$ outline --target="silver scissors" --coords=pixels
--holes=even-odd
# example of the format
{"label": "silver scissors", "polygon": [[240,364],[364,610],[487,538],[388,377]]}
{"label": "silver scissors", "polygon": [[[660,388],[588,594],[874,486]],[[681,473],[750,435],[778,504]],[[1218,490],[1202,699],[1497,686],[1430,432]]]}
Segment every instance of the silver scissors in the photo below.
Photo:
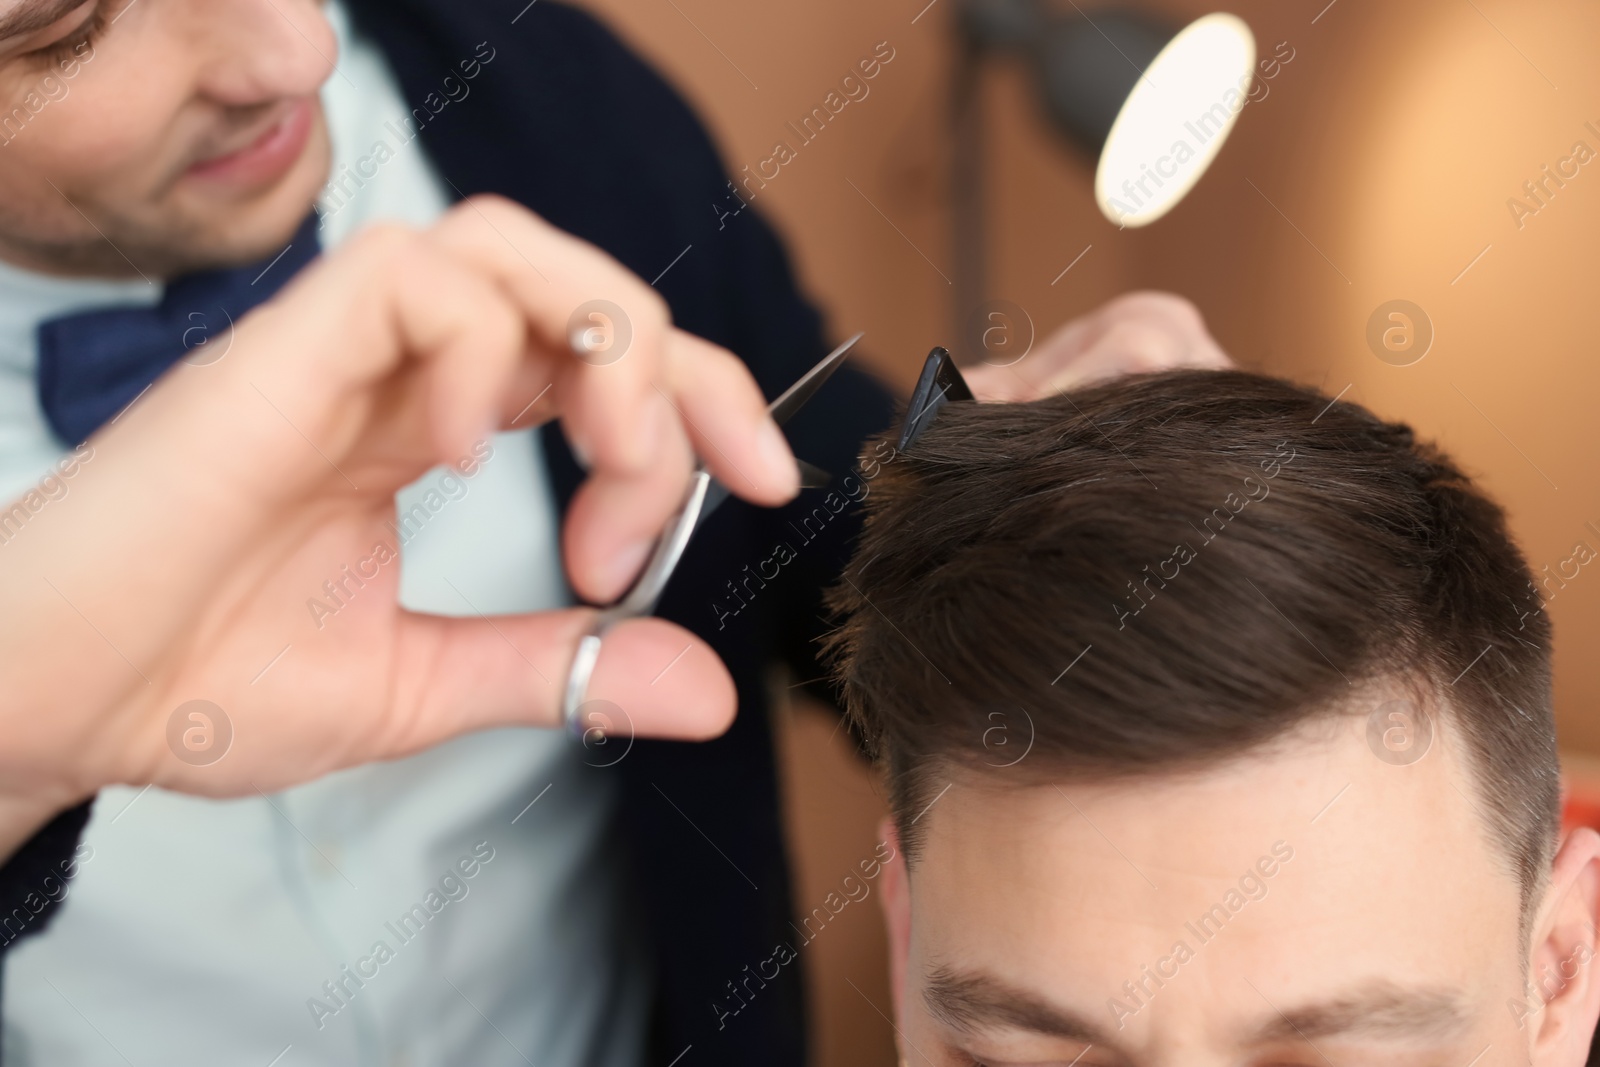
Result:
{"label": "silver scissors", "polygon": [[[578,646],[567,679],[563,697],[563,722],[576,737],[584,738],[592,731],[581,722],[588,687],[606,633],[620,622],[652,613],[694,533],[705,519],[730,496],[729,490],[713,478],[702,462],[693,472],[684,503],[668,522],[640,576],[619,600],[601,610]],[[864,333],[857,333],[823,358],[769,405],[769,414],[780,426],[801,409],[842,363]],[[801,488],[817,488],[829,483],[831,475],[801,460]]]}

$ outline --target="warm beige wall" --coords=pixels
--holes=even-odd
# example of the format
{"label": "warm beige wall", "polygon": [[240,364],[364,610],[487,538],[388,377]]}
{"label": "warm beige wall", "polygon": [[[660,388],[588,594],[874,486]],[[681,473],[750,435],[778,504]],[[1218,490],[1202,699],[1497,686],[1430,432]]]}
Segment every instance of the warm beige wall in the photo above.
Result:
{"label": "warm beige wall", "polygon": [[[1586,167],[1519,231],[1505,202],[1581,139],[1599,152],[1600,129],[1600,9],[1581,0],[1237,0],[1227,6],[1252,24],[1263,52],[1285,39],[1296,52],[1261,103],[1251,105],[1212,171],[1174,213],[1147,230],[1118,232],[1092,209],[1089,164],[1062,147],[1041,123],[1017,71],[995,70],[988,84],[992,294],[1025,306],[1042,331],[1130,287],[1161,287],[1190,296],[1240,363],[1339,391],[1442,442],[1504,505],[1535,570],[1565,560],[1578,540],[1600,550],[1600,471],[1593,406],[1600,377],[1593,346],[1600,274],[1600,160]],[[734,169],[769,155],[773,141],[879,40],[896,49],[865,102],[854,104],[755,201],[783,230],[836,334],[865,328],[871,355],[889,379],[904,386],[931,344],[950,342],[950,245],[944,211],[945,85],[951,0],[911,0],[817,0],[802,4],[693,0],[584,0],[669,73],[707,117]],[[1588,566],[1549,602],[1557,633],[1557,706],[1563,744],[1600,753],[1599,576]],[[1437,330],[1432,352],[1412,367],[1392,367],[1375,359],[1363,339],[1369,313],[1393,297],[1421,304]],[[885,1027],[863,1008],[852,1018],[836,983],[825,988],[826,1064],[881,1063]],[[847,761],[803,729],[790,774],[849,774]],[[814,806],[801,813],[829,820],[854,842],[875,815],[867,799],[851,815]],[[1192,0],[1150,2],[1180,21],[1212,9]],[[1050,281],[1089,244],[1091,252],[1057,285]]]}
{"label": "warm beige wall", "polygon": [[[585,5],[603,13],[630,41],[669,73],[713,127],[733,171],[768,157],[776,140],[799,141],[785,126],[808,113],[878,42],[887,41],[896,56],[871,83],[869,97],[849,107],[753,201],[783,229],[801,264],[806,285],[823,302],[835,333],[866,329],[872,353],[901,371],[946,336],[944,304],[949,289],[936,271],[950,272],[942,203],[942,86],[940,80],[946,53],[945,0],[912,26],[918,5],[819,0],[806,4],[737,3],[727,0],[589,0]],[[915,244],[939,267],[932,266],[910,245]]]}

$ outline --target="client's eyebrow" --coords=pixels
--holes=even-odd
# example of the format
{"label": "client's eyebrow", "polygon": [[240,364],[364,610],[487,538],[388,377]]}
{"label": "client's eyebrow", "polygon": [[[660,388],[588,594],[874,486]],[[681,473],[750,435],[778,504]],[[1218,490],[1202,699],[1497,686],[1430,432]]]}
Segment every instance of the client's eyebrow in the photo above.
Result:
{"label": "client's eyebrow", "polygon": [[1080,1016],[983,972],[960,972],[941,967],[930,970],[925,979],[924,1003],[934,1017],[952,1028],[967,1033],[985,1029],[1011,1028],[1095,1044],[1108,1044],[1103,1031]]}
{"label": "client's eyebrow", "polygon": [[[1407,987],[1385,980],[1373,980],[1330,998],[1281,1010],[1253,1034],[1253,1043],[1309,1041],[1331,1037],[1404,1038],[1445,1038],[1459,1033],[1471,1019],[1457,991],[1438,987]],[[1107,1032],[1083,1017],[984,972],[958,971],[941,967],[928,972],[922,998],[931,1015],[943,1023],[966,1034],[985,1029],[1010,1028],[1104,1046],[1114,1045]]]}
{"label": "client's eyebrow", "polygon": [[21,0],[0,14],[0,40],[46,28],[75,10],[83,6],[91,0]]}
{"label": "client's eyebrow", "polygon": [[1275,1011],[1276,1016],[1258,1031],[1257,1040],[1264,1042],[1311,1040],[1328,1037],[1384,1037],[1440,1038],[1455,1035],[1471,1019],[1457,991],[1438,987],[1406,987],[1387,980],[1375,980],[1353,988],[1330,999]]}

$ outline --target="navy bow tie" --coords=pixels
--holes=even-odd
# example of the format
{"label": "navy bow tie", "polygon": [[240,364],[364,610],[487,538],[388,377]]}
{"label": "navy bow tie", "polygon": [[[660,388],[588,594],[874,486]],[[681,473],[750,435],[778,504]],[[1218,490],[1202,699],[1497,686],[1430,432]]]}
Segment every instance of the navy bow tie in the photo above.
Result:
{"label": "navy bow tie", "polygon": [[248,266],[196,273],[169,282],[161,301],[153,306],[122,306],[87,310],[48,320],[39,325],[37,385],[42,409],[54,433],[69,445],[79,444],[119,412],[179,359],[205,364],[223,355],[222,338],[233,322],[268,299],[320,252],[315,213],[304,221],[286,248],[276,256]]}

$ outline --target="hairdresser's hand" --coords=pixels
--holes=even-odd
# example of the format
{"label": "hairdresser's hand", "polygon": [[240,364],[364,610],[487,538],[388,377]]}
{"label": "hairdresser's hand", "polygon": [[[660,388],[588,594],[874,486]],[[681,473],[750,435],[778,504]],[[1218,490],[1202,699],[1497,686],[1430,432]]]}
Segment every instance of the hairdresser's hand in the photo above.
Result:
{"label": "hairdresser's hand", "polygon": [[1026,401],[1060,393],[1100,380],[1127,374],[1186,368],[1224,369],[1233,365],[1208,332],[1199,311],[1187,299],[1161,292],[1135,292],[1116,298],[1095,311],[1063,325],[1016,363],[1006,366],[978,365],[962,371],[979,399],[992,402]]}
{"label": "hairdresser's hand", "polygon": [[[92,457],[73,478],[69,494],[46,505],[0,551],[0,679],[0,857],[9,853],[46,819],[110,783],[147,784],[217,796],[277,790],[347,766],[408,755],[465,731],[514,724],[555,726],[571,652],[593,614],[585,608],[488,620],[414,615],[397,607],[398,562],[375,554],[376,545],[394,547],[392,494],[439,462],[455,462],[493,430],[560,418],[591,470],[570,512],[564,539],[569,576],[583,594],[606,599],[622,591],[683,492],[697,452],[735,493],[762,504],[782,503],[797,491],[797,468],[748,373],[731,354],[670,327],[666,306],[650,288],[603,254],[506,201],[478,199],[457,208],[430,231],[373,230],[313,266],[274,301],[240,321],[224,358],[208,367],[179,365],[118,420],[91,439]],[[588,692],[621,705],[639,734],[700,738],[721,733],[734,713],[732,680],[707,646],[665,621],[639,619],[610,633]],[[594,366],[569,349],[569,316],[595,297],[614,301],[632,322],[632,345],[619,360]],[[195,767],[168,743],[174,709],[197,698],[216,703],[233,726],[232,745],[217,762]],[[331,580],[346,591],[338,614],[320,620],[307,608]]]}

